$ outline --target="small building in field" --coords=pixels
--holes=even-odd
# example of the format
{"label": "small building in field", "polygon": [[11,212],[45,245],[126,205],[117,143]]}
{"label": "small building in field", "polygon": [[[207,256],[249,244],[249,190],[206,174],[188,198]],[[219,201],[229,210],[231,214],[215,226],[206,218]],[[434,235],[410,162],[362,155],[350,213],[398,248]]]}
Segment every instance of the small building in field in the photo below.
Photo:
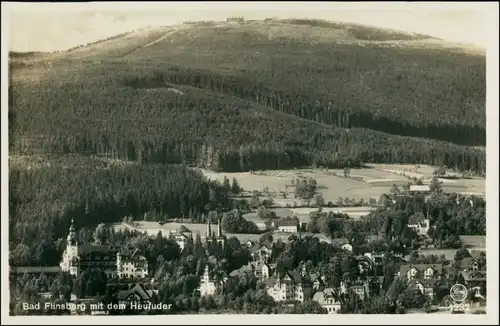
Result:
{"label": "small building in field", "polygon": [[282,219],[277,222],[277,230],[280,232],[293,233],[297,233],[298,231],[298,221],[295,219]]}
{"label": "small building in field", "polygon": [[427,194],[430,193],[430,186],[428,185],[411,185],[409,189],[409,193],[414,194],[419,193],[423,194]]}

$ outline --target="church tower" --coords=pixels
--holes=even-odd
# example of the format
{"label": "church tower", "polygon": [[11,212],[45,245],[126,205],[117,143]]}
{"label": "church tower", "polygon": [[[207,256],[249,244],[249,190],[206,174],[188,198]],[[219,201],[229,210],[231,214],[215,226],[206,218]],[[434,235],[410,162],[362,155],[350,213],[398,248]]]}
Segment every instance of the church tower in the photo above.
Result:
{"label": "church tower", "polygon": [[221,224],[221,220],[219,217],[218,222],[218,227],[217,236],[218,238],[222,237],[222,229]]}
{"label": "church tower", "polygon": [[74,221],[72,218],[71,223],[69,230],[69,233],[67,237],[67,243],[66,254],[70,257],[74,257],[78,256],[78,244],[74,225]]}
{"label": "church tower", "polygon": [[221,218],[219,216],[218,221],[218,227],[217,238],[216,240],[218,245],[224,247],[226,241],[226,237],[223,235],[222,230]]}
{"label": "church tower", "polygon": [[210,213],[207,217],[207,225],[206,238],[206,242],[207,244],[212,242],[213,235],[211,227],[211,218]]}
{"label": "church tower", "polygon": [[67,245],[65,250],[63,254],[62,260],[60,264],[62,271],[68,272],[72,275],[78,276],[79,272],[78,251],[78,244],[73,220],[72,218],[67,239]]}

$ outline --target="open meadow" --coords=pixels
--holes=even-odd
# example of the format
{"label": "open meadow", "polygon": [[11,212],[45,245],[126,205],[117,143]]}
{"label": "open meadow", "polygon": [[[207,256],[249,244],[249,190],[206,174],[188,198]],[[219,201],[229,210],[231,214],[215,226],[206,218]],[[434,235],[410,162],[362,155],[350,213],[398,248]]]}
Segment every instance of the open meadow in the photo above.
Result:
{"label": "open meadow", "polygon": [[[429,184],[435,167],[424,165],[417,166],[413,165],[384,164],[386,165],[372,164],[370,168],[350,169],[349,178],[344,177],[344,171],[339,169],[310,169],[276,170],[230,173],[201,170],[208,179],[223,181],[224,177],[236,179],[241,187],[246,191],[263,191],[267,188],[268,192],[272,195],[274,203],[280,206],[293,205],[299,201],[293,197],[294,190],[292,180],[298,178],[315,178],[318,184],[317,193],[322,194],[326,204],[330,202],[335,203],[339,197],[367,201],[371,198],[378,199],[380,195],[389,193],[392,185],[402,186],[411,182],[411,177],[423,178],[423,184]],[[485,179],[441,179],[443,191],[485,196]],[[283,192],[287,194],[287,199],[282,196]]]}
{"label": "open meadow", "polygon": [[[404,177],[414,178],[413,177],[422,179],[423,184],[429,184],[434,175],[435,167],[427,165],[397,164],[368,164],[366,165],[372,168],[376,171],[385,172]],[[451,179],[439,178],[439,181],[442,182],[442,187],[445,192],[453,192],[481,196],[485,196],[485,191],[486,183],[484,178],[458,179]],[[451,172],[447,172],[448,175],[458,175],[455,173]]]}
{"label": "open meadow", "polygon": [[[128,229],[146,233],[151,236],[156,236],[160,230],[164,236],[169,232],[175,232],[182,226],[186,227],[189,231],[193,233],[193,237],[195,237],[196,233],[199,233],[202,239],[205,238],[206,232],[206,225],[198,223],[178,223],[172,222],[161,225],[157,222],[141,221],[139,222],[135,222],[133,226],[122,222],[109,224],[108,226],[115,229],[115,231]],[[249,241],[258,242],[262,235],[258,234],[228,233],[224,234],[229,238],[234,236],[242,243]],[[287,243],[290,233],[284,232],[275,232],[272,237],[276,240],[280,240]],[[303,236],[311,235],[319,239],[320,241],[330,243],[331,239],[322,234],[318,234],[302,233]]]}

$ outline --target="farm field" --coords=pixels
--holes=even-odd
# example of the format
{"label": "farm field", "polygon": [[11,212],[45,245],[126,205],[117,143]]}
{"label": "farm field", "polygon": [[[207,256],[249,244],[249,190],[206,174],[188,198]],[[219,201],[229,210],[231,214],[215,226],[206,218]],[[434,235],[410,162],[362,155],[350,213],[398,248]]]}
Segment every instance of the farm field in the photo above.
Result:
{"label": "farm field", "polygon": [[[418,168],[414,165],[410,164],[368,164],[366,165],[372,168],[376,171],[381,171],[398,175],[404,178],[403,175],[410,177],[422,178],[424,184],[429,184],[434,174],[435,167],[427,165],[419,165]],[[454,192],[481,196],[485,196],[485,191],[486,183],[484,178],[462,179],[448,179],[438,178],[442,183],[442,187],[445,192]],[[452,172],[447,174],[453,174]]]}
{"label": "farm field", "polygon": [[[131,230],[135,229],[141,232],[145,232],[149,235],[156,236],[160,230],[164,234],[170,231],[175,231],[179,229],[182,224],[195,235],[198,231],[202,239],[205,238],[206,228],[205,224],[174,223],[174,222],[161,225],[156,222],[136,222],[136,226],[132,226],[122,223],[113,223],[108,226],[113,228],[117,231],[127,229]],[[224,233],[229,238],[235,236],[242,244],[250,240],[251,241],[258,242],[262,234],[258,234]],[[284,242],[287,242],[290,234],[285,232],[278,232],[273,234],[274,241],[279,239]],[[303,233],[303,236],[311,235],[317,238],[321,241],[327,242],[331,242],[331,239],[321,234],[315,234]]]}
{"label": "farm field", "polygon": [[[308,223],[310,219],[309,213],[317,210],[317,208],[275,208],[277,209],[272,209],[278,217],[296,216],[302,224],[302,222]],[[336,208],[322,207],[323,212],[328,212],[332,211],[338,213],[344,213],[348,215],[352,218],[359,218],[363,216],[368,215],[373,209],[370,207],[356,207]],[[265,222],[257,214],[257,212],[252,212],[244,215],[245,219],[252,221],[258,225]]]}
{"label": "farm field", "polygon": [[461,235],[460,238],[466,248],[473,250],[485,250],[486,246],[486,236],[469,236]]}
{"label": "farm field", "polygon": [[[293,187],[291,187],[292,179],[299,177],[309,178],[311,177],[316,179],[318,184],[317,192],[322,194],[326,202],[332,201],[334,204],[339,197],[359,200],[361,199],[368,200],[372,198],[378,199],[382,193],[388,193],[392,184],[402,185],[408,183],[404,177],[383,171],[379,171],[371,169],[351,169],[351,175],[353,178],[346,178],[338,175],[343,175],[343,171],[337,170],[303,169],[296,170],[266,171],[234,173],[219,173],[205,170],[201,170],[208,179],[223,181],[225,176],[231,180],[233,176],[246,191],[263,191],[265,187],[272,193],[279,194],[280,191],[287,192],[293,196]],[[284,200],[277,195],[272,199],[277,203],[285,205],[287,203],[292,205],[295,200],[291,198]],[[363,181],[354,179],[355,178],[362,178]]]}
{"label": "farm field", "polygon": [[[288,204],[293,207],[299,200],[293,198],[292,179],[300,177],[316,179],[318,184],[317,193],[321,193],[326,203],[330,202],[335,203],[339,197],[359,200],[362,199],[367,201],[371,198],[378,199],[383,193],[389,193],[393,184],[400,186],[408,184],[409,180],[403,175],[410,176],[422,177],[425,185],[429,183],[433,175],[434,167],[422,165],[417,169],[418,173],[411,173],[409,169],[415,169],[415,165],[391,165],[371,164],[371,168],[351,169],[350,174],[351,178],[343,177],[344,170],[309,169],[257,171],[252,173],[248,172],[236,173],[219,173],[206,170],[201,170],[208,179],[223,181],[225,176],[231,180],[233,176],[246,191],[263,191],[266,187],[273,196],[273,200],[277,205],[284,206]],[[466,194],[485,195],[485,179],[441,179],[444,192],[454,192]],[[280,192],[285,192],[289,195],[286,199],[279,195]]]}
{"label": "farm field", "polygon": [[[462,235],[460,238],[462,242],[464,247],[468,249],[473,255],[477,253],[482,251],[486,251],[486,236],[469,236]],[[457,249],[421,249],[418,254],[425,255],[445,255],[446,259],[453,260]]]}

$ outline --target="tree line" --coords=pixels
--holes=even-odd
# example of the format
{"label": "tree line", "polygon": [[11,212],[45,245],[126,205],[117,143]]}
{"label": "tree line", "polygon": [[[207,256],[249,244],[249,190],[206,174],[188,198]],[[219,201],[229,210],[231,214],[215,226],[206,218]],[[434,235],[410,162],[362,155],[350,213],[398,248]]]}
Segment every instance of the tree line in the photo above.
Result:
{"label": "tree line", "polygon": [[199,216],[210,209],[209,203],[224,208],[229,203],[227,190],[220,183],[207,180],[202,174],[182,166],[152,165],[145,166],[137,165],[119,166],[113,165],[103,168],[97,168],[93,166],[79,167],[52,165],[33,169],[11,168],[9,172],[9,233],[11,264],[16,265],[58,265],[61,256],[57,254],[54,241],[67,235],[71,219],[74,219],[76,227],[81,227],[121,221],[124,216],[134,216],[140,220],[145,212],[155,211],[162,215],[178,217]]}
{"label": "tree line", "polygon": [[[154,78],[157,68],[120,62],[105,62],[97,66],[85,64],[54,64],[53,69],[34,68],[44,75],[44,83],[30,83],[23,79],[23,68],[13,73],[9,93],[9,144],[12,155],[19,154],[48,153],[61,154],[70,153],[93,154],[144,163],[191,164],[222,171],[246,171],[262,169],[286,169],[310,166],[323,166],[333,168],[356,167],[363,163],[411,163],[443,165],[460,170],[485,171],[485,152],[479,149],[430,140],[400,137],[362,128],[345,129],[294,117],[240,98],[218,95],[212,92],[181,86],[171,86],[182,91],[183,95],[172,93],[166,87],[150,90],[128,88],[121,85],[122,80]],[[35,112],[31,109],[35,102],[39,109]],[[88,74],[79,73],[83,68]]]}

